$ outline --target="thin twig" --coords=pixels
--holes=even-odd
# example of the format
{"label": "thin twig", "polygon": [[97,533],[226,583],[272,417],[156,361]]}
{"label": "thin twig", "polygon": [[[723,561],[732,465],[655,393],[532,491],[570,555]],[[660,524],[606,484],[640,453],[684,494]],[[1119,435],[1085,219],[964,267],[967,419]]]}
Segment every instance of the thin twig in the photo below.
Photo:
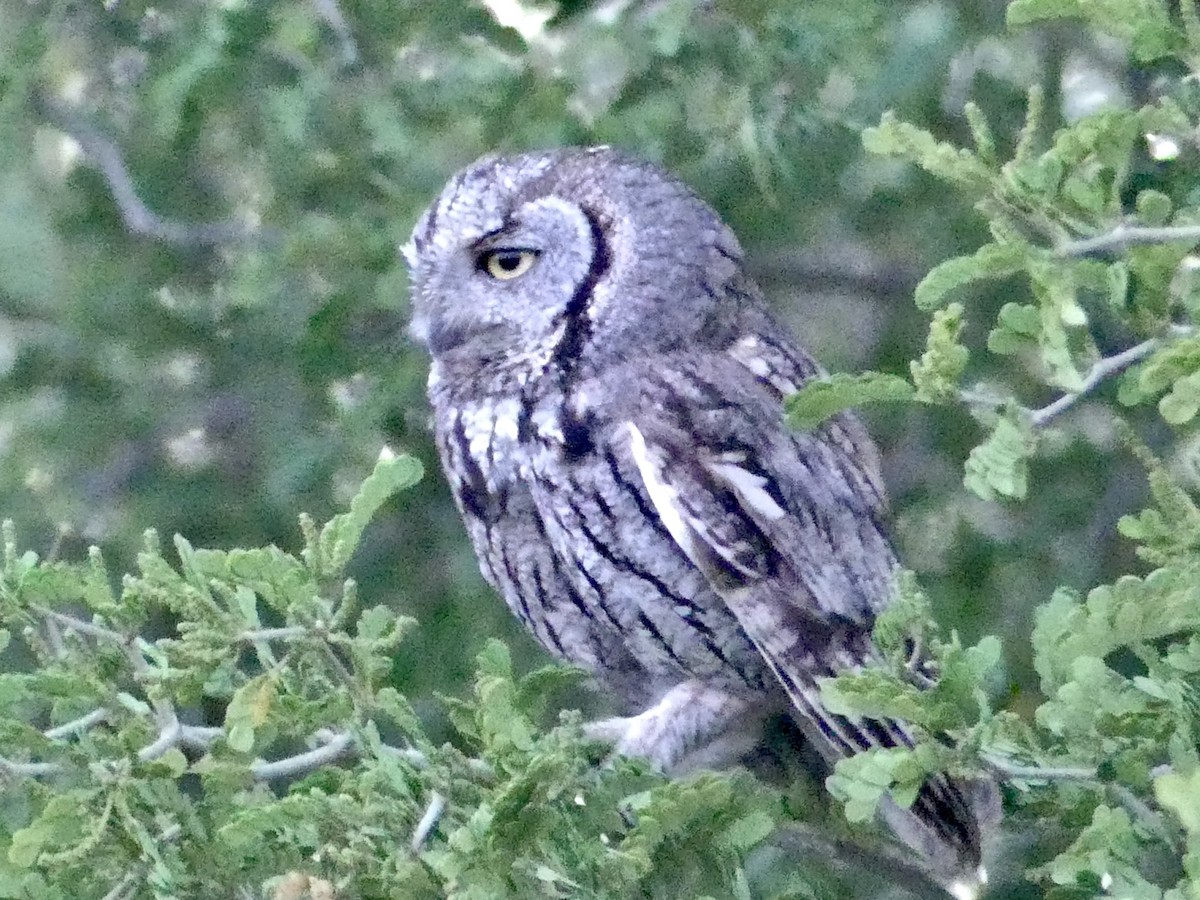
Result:
{"label": "thin twig", "polygon": [[37,98],[37,106],[50,122],[74,139],[106,183],[123,222],[130,232],[180,246],[202,247],[266,239],[271,236],[264,230],[234,220],[206,223],[186,223],[164,218],[151,210],[140,197],[121,151],[116,142],[85,120],[73,110],[41,93]]}
{"label": "thin twig", "polygon": [[1051,766],[1028,766],[1015,763],[996,755],[984,755],[981,760],[996,773],[1008,779],[1050,782],[1057,781],[1099,781],[1097,769],[1093,767]]}
{"label": "thin twig", "polygon": [[[218,726],[187,725],[181,722],[170,699],[150,696],[158,731],[156,738],[137,752],[138,759],[144,763],[159,758],[174,747],[180,746],[199,751],[207,751],[215,741],[225,736],[225,729]],[[353,736],[348,732],[322,728],[314,737],[322,744],[309,751],[271,761],[258,760],[251,765],[251,773],[257,780],[266,781],[298,775],[358,753],[359,749]],[[154,675],[142,649],[147,644],[138,636],[128,636],[107,627],[46,608],[34,605],[33,610],[51,624],[122,648],[138,681],[144,683]],[[51,740],[61,740],[86,730],[111,716],[107,708],[98,708],[78,718],[42,732]],[[63,772],[64,765],[48,762],[17,762],[0,757],[0,773],[36,778]],[[285,640],[313,634],[314,630],[302,625],[281,628],[247,631],[238,636],[242,640],[253,642],[275,639]],[[426,768],[429,762],[422,752],[413,748],[384,747],[417,768]],[[353,685],[353,677],[327,642],[321,641],[342,679]],[[493,778],[495,773],[485,761],[468,760],[470,770],[480,778]]]}
{"label": "thin twig", "polygon": [[288,627],[266,628],[245,631],[238,635],[238,640],[243,642],[252,643],[261,641],[282,640],[288,640],[310,636],[313,630],[306,626],[286,626]]}
{"label": "thin twig", "polygon": [[1181,242],[1200,243],[1200,225],[1151,227],[1131,226],[1121,224],[1106,233],[1085,239],[1064,242],[1056,248],[1056,254],[1061,257],[1076,257],[1087,256],[1113,250],[1119,250],[1132,245],[1157,244]]}
{"label": "thin twig", "polygon": [[62,771],[62,767],[56,763],[16,762],[0,756],[0,774],[7,774],[30,778],[44,777]]}
{"label": "thin twig", "polygon": [[1170,845],[1180,849],[1180,837],[1168,824],[1162,815],[1125,786],[1103,780],[1095,767],[1047,766],[1027,766],[1013,763],[998,756],[984,755],[982,759],[992,770],[1007,780],[1019,780],[1050,783],[1055,782],[1089,782],[1108,794],[1137,821],[1163,838]]}
{"label": "thin twig", "polygon": [[218,726],[197,726],[185,724],[181,726],[181,732],[179,738],[179,744],[195,750],[205,751],[218,739],[225,735],[225,730]]}
{"label": "thin twig", "polygon": [[[141,648],[145,642],[139,637],[128,637],[114,630],[43,607],[33,606],[34,610],[49,620],[60,623],[63,627],[94,638],[118,645],[124,652],[137,679],[144,682],[151,674],[151,669],[144,656]],[[138,751],[139,760],[146,761],[157,759],[173,747],[179,744],[184,732],[172,702],[168,698],[149,696],[150,701],[155,711],[155,718],[160,732],[153,742]]]}
{"label": "thin twig", "polygon": [[1046,406],[1031,412],[1030,420],[1033,427],[1041,427],[1074,405],[1079,400],[1105,380],[1147,357],[1161,345],[1161,338],[1151,338],[1111,357],[1104,358],[1094,364],[1085,377],[1078,391],[1066,394]]}
{"label": "thin twig", "polygon": [[326,743],[310,751],[270,762],[258,761],[251,765],[251,773],[258,780],[266,781],[289,777],[307,772],[351,755],[356,752],[355,740],[349,732],[336,732]]}
{"label": "thin twig", "polygon": [[47,619],[57,623],[70,630],[101,640],[123,646],[128,642],[126,636],[114,630],[68,615],[41,606],[33,605],[32,610]]}
{"label": "thin twig", "polygon": [[415,828],[410,843],[410,848],[413,854],[419,853],[444,812],[447,805],[447,798],[437,790],[433,790],[428,804],[421,818]]}
{"label": "thin twig", "polygon": [[[381,749],[385,752],[402,759],[418,771],[423,771],[429,768],[430,762],[427,756],[421,751],[413,747],[398,748],[382,744]],[[484,781],[495,781],[496,773],[493,767],[483,759],[472,757],[465,760],[466,767],[472,775]]]}
{"label": "thin twig", "polygon": [[152,743],[140,749],[137,754],[140,761],[147,762],[157,759],[179,744],[183,733],[182,725],[172,712],[170,720],[161,725],[159,735]]}
{"label": "thin twig", "polygon": [[58,726],[49,729],[43,732],[43,736],[52,740],[62,740],[85,732],[94,726],[106,720],[111,713],[106,707],[100,707],[82,716]]}
{"label": "thin twig", "polygon": [[343,66],[349,68],[356,66],[361,58],[348,21],[335,0],[314,0],[314,6],[320,16],[333,32],[337,38],[340,46]]}

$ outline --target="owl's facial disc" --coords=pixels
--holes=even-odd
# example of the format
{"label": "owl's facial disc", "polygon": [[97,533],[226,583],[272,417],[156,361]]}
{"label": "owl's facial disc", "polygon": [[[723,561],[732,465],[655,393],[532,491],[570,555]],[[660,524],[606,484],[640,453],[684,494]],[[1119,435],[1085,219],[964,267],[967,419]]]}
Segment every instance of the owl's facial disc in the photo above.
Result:
{"label": "owl's facial disc", "polygon": [[409,254],[414,276],[414,312],[412,332],[437,358],[467,346],[477,357],[520,359],[543,367],[558,355],[578,355],[587,326],[587,309],[598,281],[609,266],[604,236],[595,219],[578,205],[555,195],[526,197],[498,177],[489,184],[490,191],[510,193],[473,205],[442,201],[434,229],[424,219],[417,227],[423,237],[410,243]]}

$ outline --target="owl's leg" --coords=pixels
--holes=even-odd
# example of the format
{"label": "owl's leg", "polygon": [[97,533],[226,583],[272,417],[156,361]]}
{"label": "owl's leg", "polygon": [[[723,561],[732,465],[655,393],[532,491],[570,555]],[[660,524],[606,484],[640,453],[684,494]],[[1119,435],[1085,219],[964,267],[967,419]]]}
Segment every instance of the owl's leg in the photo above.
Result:
{"label": "owl's leg", "polygon": [[734,693],[722,687],[695,680],[689,680],[674,686],[655,704],[638,715],[601,720],[585,726],[585,732],[590,739],[611,743],[615,754],[647,758],[656,769],[676,775],[701,768],[722,768],[737,760],[760,740],[764,721],[771,711],[766,703],[756,703],[754,697]]}

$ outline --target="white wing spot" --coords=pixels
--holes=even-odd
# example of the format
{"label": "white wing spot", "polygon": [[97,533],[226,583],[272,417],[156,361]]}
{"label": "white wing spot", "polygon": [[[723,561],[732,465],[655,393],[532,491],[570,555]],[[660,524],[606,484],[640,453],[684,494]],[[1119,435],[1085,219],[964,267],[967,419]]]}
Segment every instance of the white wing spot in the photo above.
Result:
{"label": "white wing spot", "polygon": [[641,431],[630,421],[626,426],[629,436],[630,451],[651,501],[668,531],[690,558],[695,556],[694,535],[680,511],[677,490],[662,479],[660,472],[661,462],[653,457]]}
{"label": "white wing spot", "polygon": [[769,383],[783,394],[794,393],[797,389],[795,383],[777,372],[769,359],[760,354],[759,349],[760,343],[756,335],[747,335],[728,348],[727,352],[753,374]]}
{"label": "white wing spot", "polygon": [[728,484],[751,511],[774,521],[785,517],[787,513],[770,495],[763,487],[769,482],[766,478],[756,475],[737,465],[725,462],[710,464],[710,469],[720,478]]}

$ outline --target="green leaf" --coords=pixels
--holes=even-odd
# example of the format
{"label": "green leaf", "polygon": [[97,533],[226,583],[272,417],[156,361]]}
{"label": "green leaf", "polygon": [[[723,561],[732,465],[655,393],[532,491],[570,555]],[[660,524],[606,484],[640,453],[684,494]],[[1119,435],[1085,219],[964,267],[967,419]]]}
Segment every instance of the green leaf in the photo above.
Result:
{"label": "green leaf", "polygon": [[1200,574],[1191,567],[1164,567],[1143,578],[1124,576],[1113,584],[1094,588],[1082,604],[1073,592],[1063,589],[1057,590],[1049,602],[1037,610],[1032,638],[1036,668],[1042,679],[1044,692],[1050,693],[1072,678],[1071,668],[1078,657],[1103,657],[1121,647],[1149,644],[1175,634],[1200,630]]}
{"label": "green leaf", "polygon": [[477,657],[476,696],[476,719],[479,732],[488,753],[506,755],[513,751],[528,752],[534,748],[534,733],[532,725],[517,706],[517,688],[513,678],[511,656],[507,646],[500,641],[491,639]]}
{"label": "green leaf", "polygon": [[963,307],[957,303],[952,303],[933,314],[924,354],[920,359],[910,364],[910,373],[916,389],[916,400],[929,403],[949,401],[958,397],[959,383],[969,358],[968,349],[959,342],[963,324]]}
{"label": "green leaf", "polygon": [[894,665],[903,665],[910,658],[913,642],[924,644],[936,631],[931,602],[920,586],[916,574],[909,570],[903,570],[898,574],[896,597],[877,616],[872,631],[875,643]]}
{"label": "green leaf", "polygon": [[1083,380],[1076,367],[1067,328],[1086,325],[1086,317],[1077,300],[1077,291],[1073,270],[1046,261],[1030,267],[1029,273],[1034,293],[1039,302],[1040,326],[1037,336],[1043,362],[1047,368],[1049,382],[1068,391],[1078,391],[1082,388]]}
{"label": "green leaf", "polygon": [[1200,836],[1200,767],[1187,774],[1168,772],[1154,780],[1154,793],[1160,804],[1175,814],[1183,827],[1193,839]]}
{"label": "green leaf", "polygon": [[900,807],[908,807],[915,799],[928,774],[944,767],[945,759],[941,750],[926,744],[914,749],[898,747],[886,748],[874,748],[839,761],[825,783],[833,796],[845,804],[845,815],[849,822],[867,822],[873,819],[881,799],[888,793]]}
{"label": "green leaf", "polygon": [[1125,515],[1118,521],[1118,528],[1121,534],[1139,543],[1138,555],[1157,566],[1177,564],[1187,567],[1192,564],[1200,547],[1200,509],[1177,479],[1174,473],[1155,458],[1152,453],[1131,435],[1127,433],[1126,440],[1146,470],[1154,506],[1135,515]]}
{"label": "green leaf", "polygon": [[349,512],[335,516],[321,530],[317,548],[309,547],[302,552],[308,566],[323,577],[336,577],[340,575],[356,549],[363,530],[380,507],[398,492],[417,484],[423,473],[421,463],[414,457],[383,452],[380,457],[373,472],[363,483],[350,504]]}
{"label": "green leaf", "polygon": [[1182,425],[1191,420],[1200,409],[1200,371],[1175,380],[1169,392],[1159,400],[1158,409],[1164,420],[1173,425]]}
{"label": "green leaf", "polygon": [[226,709],[225,718],[228,745],[235,751],[247,753],[253,748],[256,729],[262,726],[267,720],[275,700],[278,686],[275,678],[269,673],[252,679],[235,691]]}
{"label": "green leaf", "polygon": [[1136,57],[1144,63],[1178,53],[1186,48],[1186,41],[1182,31],[1173,25],[1169,17],[1167,5],[1156,0],[1013,0],[1005,10],[1009,27],[1017,27],[1043,21],[1075,18],[1084,20],[1094,27],[1131,43]]}
{"label": "green leaf", "polygon": [[80,840],[84,834],[84,828],[89,818],[87,804],[95,792],[82,790],[76,790],[50,797],[38,816],[27,826],[13,833],[8,852],[8,859],[12,864],[21,868],[28,868],[34,866],[42,852],[68,846]]}
{"label": "green leaf", "polygon": [[398,692],[395,688],[388,686],[380,689],[375,696],[375,702],[379,709],[387,715],[398,729],[410,739],[420,739],[423,731],[420,719],[408,699]]}
{"label": "green leaf", "polygon": [[985,442],[972,450],[966,463],[964,481],[965,486],[982,499],[992,500],[999,496],[1023,500],[1028,488],[1028,460],[1036,451],[1036,440],[1029,427],[1014,414],[1008,414],[998,420],[991,434]]}
{"label": "green leaf", "polygon": [[1144,224],[1150,226],[1159,226],[1167,224],[1173,211],[1173,205],[1171,199],[1168,195],[1154,189],[1146,189],[1138,193],[1136,203],[1137,212]]}
{"label": "green leaf", "polygon": [[1005,304],[998,315],[998,325],[989,333],[987,346],[990,351],[997,354],[1012,354],[1029,347],[1039,333],[1041,326],[1041,315],[1037,306],[1010,302]]}
{"label": "green leaf", "polygon": [[[1101,893],[1132,900],[1160,900],[1161,890],[1150,884],[1138,873],[1137,865],[1142,845],[1128,814],[1123,810],[1101,805],[1095,809],[1090,823],[1071,846],[1049,863],[1031,871],[1031,875],[1047,879],[1056,884],[1071,886],[1093,884],[1097,890],[1089,892],[1088,897]],[[1102,879],[1106,880],[1105,891],[1101,887]]]}
{"label": "green leaf", "polygon": [[899,120],[890,112],[884,114],[879,126],[865,129],[863,133],[863,146],[870,152],[882,155],[899,157],[912,161],[937,177],[958,185],[972,192],[983,193],[989,188],[995,177],[991,169],[972,152],[938,141],[930,132]]}
{"label": "green leaf", "polygon": [[912,400],[915,395],[914,387],[901,377],[877,372],[865,372],[857,375],[835,374],[823,379],[810,381],[785,400],[788,421],[793,428],[812,429],[839,412],[854,406],[870,402],[891,402]]}
{"label": "green leaf", "polygon": [[774,831],[775,821],[766,811],[756,810],[732,823],[717,839],[718,845],[740,854],[758,845]]}
{"label": "green leaf", "polygon": [[918,308],[929,311],[944,305],[953,293],[979,281],[1003,278],[1014,274],[1024,269],[1031,250],[1026,246],[1014,243],[991,243],[983,246],[973,254],[949,259],[934,267],[919,283],[915,291],[914,299]]}

